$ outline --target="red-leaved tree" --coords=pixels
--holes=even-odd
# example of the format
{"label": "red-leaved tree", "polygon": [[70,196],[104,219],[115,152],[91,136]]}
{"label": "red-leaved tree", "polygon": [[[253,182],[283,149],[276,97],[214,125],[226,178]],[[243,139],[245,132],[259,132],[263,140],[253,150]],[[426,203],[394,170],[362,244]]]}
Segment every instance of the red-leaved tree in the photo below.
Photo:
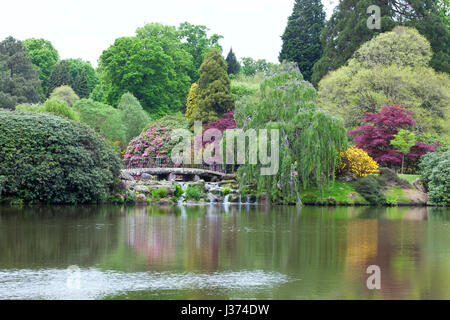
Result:
{"label": "red-leaved tree", "polygon": [[[396,105],[383,107],[381,111],[377,113],[366,113],[364,121],[367,123],[354,131],[349,131],[349,135],[353,135],[358,148],[365,150],[374,160],[385,166],[396,166],[401,164],[402,154],[394,149],[390,142],[400,129],[413,130],[416,122],[412,116],[412,112],[397,103]],[[411,149],[409,153],[404,156],[407,163],[413,163],[417,161],[419,157],[429,152],[434,152],[438,144],[428,145],[417,141]]]}

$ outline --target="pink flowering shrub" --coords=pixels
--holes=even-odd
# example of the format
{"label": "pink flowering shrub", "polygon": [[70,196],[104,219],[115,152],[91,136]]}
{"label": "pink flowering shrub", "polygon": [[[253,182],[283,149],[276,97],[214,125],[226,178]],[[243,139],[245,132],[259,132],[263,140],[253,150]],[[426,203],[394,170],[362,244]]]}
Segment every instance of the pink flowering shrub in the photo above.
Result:
{"label": "pink flowering shrub", "polygon": [[[155,125],[149,127],[146,131],[142,132],[139,136],[131,140],[126,149],[124,159],[127,167],[134,167],[154,161],[159,161],[158,165],[164,166],[170,162],[171,151],[178,142],[171,140],[171,128],[159,125]],[[160,160],[156,160],[155,158],[161,158]]]}

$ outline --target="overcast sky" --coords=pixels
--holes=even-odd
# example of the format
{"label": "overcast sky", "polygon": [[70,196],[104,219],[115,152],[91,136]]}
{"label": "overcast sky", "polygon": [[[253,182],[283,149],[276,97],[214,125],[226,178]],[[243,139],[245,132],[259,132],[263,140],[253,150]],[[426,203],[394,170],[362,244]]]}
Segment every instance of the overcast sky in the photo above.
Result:
{"label": "overcast sky", "polygon": [[[178,26],[182,22],[187,21],[193,24],[206,25],[212,32],[225,36],[220,42],[226,54],[231,46],[239,58],[246,56],[276,62],[281,46],[281,35],[286,27],[287,19],[292,11],[294,0],[16,0],[8,1],[2,0],[0,7],[0,40],[10,35],[21,40],[31,37],[49,39],[58,51],[61,59],[70,58],[81,58],[90,62],[96,67],[99,56],[119,37],[134,35],[136,28],[152,22]],[[329,17],[338,0],[322,0]]]}

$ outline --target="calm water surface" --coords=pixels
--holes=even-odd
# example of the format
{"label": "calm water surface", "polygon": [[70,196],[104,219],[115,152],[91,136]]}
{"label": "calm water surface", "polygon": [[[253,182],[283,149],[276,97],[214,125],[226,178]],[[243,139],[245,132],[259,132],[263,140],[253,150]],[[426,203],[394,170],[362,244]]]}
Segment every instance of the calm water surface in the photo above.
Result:
{"label": "calm water surface", "polygon": [[[0,299],[450,299],[450,210],[446,208],[341,208],[230,206],[219,205],[169,208],[147,207],[126,208],[105,206],[92,207],[0,208]],[[368,290],[366,268],[371,265],[378,265],[381,270],[381,290]]]}

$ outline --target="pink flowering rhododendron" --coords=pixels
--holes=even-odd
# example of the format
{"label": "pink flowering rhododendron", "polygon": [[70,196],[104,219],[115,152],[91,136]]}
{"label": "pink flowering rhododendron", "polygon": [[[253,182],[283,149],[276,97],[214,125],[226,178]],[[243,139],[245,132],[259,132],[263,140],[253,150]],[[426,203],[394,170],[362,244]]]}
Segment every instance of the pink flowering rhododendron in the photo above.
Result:
{"label": "pink flowering rhododendron", "polygon": [[145,132],[143,132],[137,137],[131,140],[125,152],[124,159],[127,167],[133,167],[142,165],[153,162],[163,165],[167,162],[170,162],[170,158],[172,150],[177,143],[176,141],[172,141],[171,136],[171,129],[160,125],[150,126]]}

